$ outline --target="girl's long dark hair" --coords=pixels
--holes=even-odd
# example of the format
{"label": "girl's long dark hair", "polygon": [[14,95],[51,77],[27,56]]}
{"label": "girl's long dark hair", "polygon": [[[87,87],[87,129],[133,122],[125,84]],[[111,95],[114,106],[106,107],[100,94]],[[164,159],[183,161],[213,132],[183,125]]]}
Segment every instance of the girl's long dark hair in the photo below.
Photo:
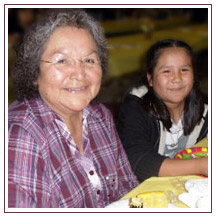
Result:
{"label": "girl's long dark hair", "polygon": [[[184,110],[183,121],[184,135],[189,135],[193,130],[196,125],[199,124],[202,118],[204,110],[204,100],[202,95],[198,89],[198,83],[196,78],[195,65],[195,56],[193,50],[186,42],[175,39],[166,39],[157,42],[151,47],[147,53],[146,60],[147,71],[153,78],[154,74],[154,70],[157,64],[161,54],[165,48],[178,47],[183,48],[187,51],[191,58],[194,71],[194,85],[191,91],[187,97],[186,97]],[[160,120],[161,120],[165,128],[169,131],[172,125],[171,118],[170,114],[164,102],[148,83],[147,78],[145,81],[148,88],[148,92],[142,97],[143,105],[144,110],[151,115],[156,116]]]}

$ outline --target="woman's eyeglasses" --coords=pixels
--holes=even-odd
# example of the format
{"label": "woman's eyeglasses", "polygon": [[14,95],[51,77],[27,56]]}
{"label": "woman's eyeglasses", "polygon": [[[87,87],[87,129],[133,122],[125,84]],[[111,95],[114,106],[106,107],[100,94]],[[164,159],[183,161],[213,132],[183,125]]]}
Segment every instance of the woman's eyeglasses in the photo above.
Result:
{"label": "woman's eyeglasses", "polygon": [[101,66],[101,62],[98,57],[94,56],[92,57],[86,57],[81,60],[76,60],[72,58],[66,57],[62,57],[57,59],[53,61],[43,60],[41,60],[41,62],[53,64],[57,69],[61,70],[68,70],[72,67],[76,66],[77,63],[81,63],[80,64],[83,68],[90,69],[97,68],[95,67]]}

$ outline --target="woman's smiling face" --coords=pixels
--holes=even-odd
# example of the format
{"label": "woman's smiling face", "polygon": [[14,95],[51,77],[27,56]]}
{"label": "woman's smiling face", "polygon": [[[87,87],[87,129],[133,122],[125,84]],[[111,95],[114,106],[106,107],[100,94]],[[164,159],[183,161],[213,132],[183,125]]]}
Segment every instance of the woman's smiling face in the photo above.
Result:
{"label": "woman's smiling face", "polygon": [[174,47],[172,48],[165,48],[160,55],[159,59],[155,68],[152,76],[148,74],[149,83],[153,88],[156,93],[157,93],[167,106],[174,104],[184,104],[185,99],[192,89],[194,82],[194,73],[191,58],[186,49],[182,48]]}
{"label": "woman's smiling face", "polygon": [[41,97],[52,109],[62,116],[69,115],[75,112],[80,112],[96,97],[100,89],[101,84],[102,72],[99,59],[97,46],[91,34],[86,30],[68,26],[66,27],[59,27],[54,31],[47,44],[41,58],[40,73],[36,83],[38,86]]}

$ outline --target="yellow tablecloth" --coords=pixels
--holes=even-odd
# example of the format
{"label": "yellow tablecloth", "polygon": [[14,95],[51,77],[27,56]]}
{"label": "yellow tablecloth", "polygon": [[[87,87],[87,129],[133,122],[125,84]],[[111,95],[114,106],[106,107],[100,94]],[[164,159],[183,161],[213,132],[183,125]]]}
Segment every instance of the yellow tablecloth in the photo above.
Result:
{"label": "yellow tablecloth", "polygon": [[200,142],[195,145],[197,147],[208,147],[208,138],[204,138],[204,139],[200,141]]}
{"label": "yellow tablecloth", "polygon": [[146,180],[133,190],[124,196],[122,199],[126,199],[134,197],[139,194],[141,193],[157,191],[162,191],[166,193],[169,199],[171,199],[173,203],[174,204],[180,207],[184,208],[188,208],[185,204],[178,200],[178,196],[182,193],[186,192],[184,185],[187,180],[197,178],[202,178],[202,177],[194,175],[189,175],[191,176],[187,176],[167,177],[152,177]]}

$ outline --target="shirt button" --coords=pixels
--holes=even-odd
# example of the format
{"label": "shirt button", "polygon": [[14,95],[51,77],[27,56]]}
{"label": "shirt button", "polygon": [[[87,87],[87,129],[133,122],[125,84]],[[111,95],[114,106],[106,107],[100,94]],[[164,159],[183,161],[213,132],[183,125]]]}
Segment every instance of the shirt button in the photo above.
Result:
{"label": "shirt button", "polygon": [[97,192],[98,196],[100,194],[100,190],[97,190],[96,194]]}
{"label": "shirt button", "polygon": [[94,171],[92,169],[89,173],[90,175],[94,175]]}

